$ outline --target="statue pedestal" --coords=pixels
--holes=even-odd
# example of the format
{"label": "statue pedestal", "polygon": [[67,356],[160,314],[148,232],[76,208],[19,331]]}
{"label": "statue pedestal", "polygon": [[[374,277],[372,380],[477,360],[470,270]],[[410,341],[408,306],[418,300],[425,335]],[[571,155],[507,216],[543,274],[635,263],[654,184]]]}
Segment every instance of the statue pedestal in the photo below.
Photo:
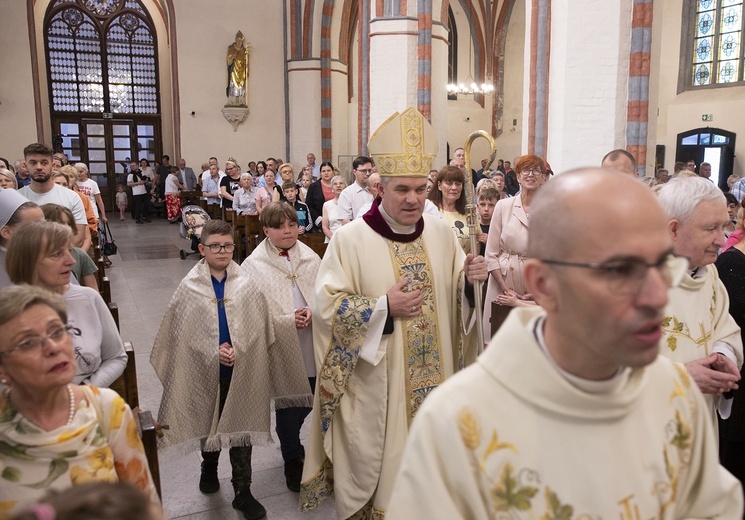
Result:
{"label": "statue pedestal", "polygon": [[225,118],[232,126],[235,133],[239,124],[243,122],[246,117],[248,113],[248,108],[242,107],[225,107],[222,109],[222,113]]}

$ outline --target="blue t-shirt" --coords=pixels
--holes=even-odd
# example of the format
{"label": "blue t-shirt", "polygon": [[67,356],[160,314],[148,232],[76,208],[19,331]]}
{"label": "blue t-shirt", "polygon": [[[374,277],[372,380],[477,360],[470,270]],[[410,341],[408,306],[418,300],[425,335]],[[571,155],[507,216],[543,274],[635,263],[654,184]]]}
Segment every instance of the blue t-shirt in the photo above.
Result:
{"label": "blue t-shirt", "polygon": [[[224,290],[227,277],[227,272],[222,280],[218,281],[214,276],[211,276],[213,288],[217,302],[218,325],[219,333],[219,339],[218,346],[226,342],[232,345],[227,320],[224,303]],[[227,366],[220,364],[220,380],[230,380],[232,376],[233,370],[233,366]]]}

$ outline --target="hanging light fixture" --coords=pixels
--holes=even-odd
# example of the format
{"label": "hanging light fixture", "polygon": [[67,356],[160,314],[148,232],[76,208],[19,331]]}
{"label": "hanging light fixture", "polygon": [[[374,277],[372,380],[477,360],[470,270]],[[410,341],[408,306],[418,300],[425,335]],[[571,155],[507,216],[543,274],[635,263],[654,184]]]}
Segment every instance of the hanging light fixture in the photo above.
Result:
{"label": "hanging light fixture", "polygon": [[487,94],[492,92],[496,89],[493,84],[485,83],[479,85],[474,81],[472,73],[473,66],[472,53],[472,38],[469,37],[469,73],[466,79],[465,83],[458,83],[460,84],[451,83],[446,86],[448,94],[459,96],[475,96],[481,94]]}

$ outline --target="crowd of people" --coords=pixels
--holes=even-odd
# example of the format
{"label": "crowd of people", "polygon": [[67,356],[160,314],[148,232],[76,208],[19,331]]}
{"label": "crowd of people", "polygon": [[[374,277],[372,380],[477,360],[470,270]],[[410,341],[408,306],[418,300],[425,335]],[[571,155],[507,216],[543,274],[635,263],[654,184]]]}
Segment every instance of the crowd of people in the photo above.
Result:
{"label": "crowd of people", "polygon": [[[615,149],[599,161],[601,166],[554,174],[545,159],[532,153],[467,172],[461,147],[446,166],[432,168],[438,145],[431,126],[412,108],[385,122],[368,144],[370,155],[356,157],[348,179],[327,160],[317,164],[312,153],[300,169],[275,157],[241,166],[232,156],[222,165],[212,156],[196,176],[183,159],[172,168],[167,155],[153,172],[147,160],[129,163],[126,184],[133,191],[135,223],[149,221],[153,190],[162,194],[167,219],[179,221],[180,191],[197,190],[208,205],[259,217],[265,238],[240,266],[232,258],[237,245],[231,224],[216,217],[204,224],[198,246],[201,259],[179,285],[164,316],[149,359],[164,388],[158,419],[169,426],[161,447],[202,452],[198,489],[205,494],[217,493],[219,451],[229,449],[235,507],[246,519],[262,519],[268,512],[252,493],[252,447],[272,442],[270,411],[274,411],[287,488],[298,493],[301,510],[312,510],[333,494],[338,518],[498,518],[500,514],[537,517],[742,518],[745,471],[745,399],[740,388],[745,295],[745,215],[738,179],[725,195],[710,179],[710,165],[687,165],[640,181],[633,154]],[[0,351],[0,463],[0,514],[27,514],[65,506],[54,493],[90,480],[129,483],[111,494],[136,494],[127,506],[143,508],[140,517],[159,518],[158,502],[130,409],[109,387],[127,365],[121,339],[96,286],[86,250],[93,224],[106,219],[105,204],[84,163],[67,173],[50,149],[36,143],[24,149],[25,175],[7,177],[0,168]],[[328,245],[322,259],[298,238],[307,233],[323,234]],[[122,182],[115,197],[123,219],[127,203]],[[509,312],[504,323],[493,322],[492,305]],[[304,447],[299,432],[308,418],[311,435]],[[476,285],[484,285],[484,302],[476,303]],[[468,227],[472,204],[479,224]]]}

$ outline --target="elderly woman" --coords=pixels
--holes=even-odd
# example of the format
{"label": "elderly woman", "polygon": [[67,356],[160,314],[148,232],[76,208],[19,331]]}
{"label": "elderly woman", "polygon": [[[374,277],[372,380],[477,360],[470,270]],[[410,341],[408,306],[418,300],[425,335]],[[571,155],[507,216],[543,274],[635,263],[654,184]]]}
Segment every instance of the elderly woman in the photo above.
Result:
{"label": "elderly woman", "polygon": [[16,235],[8,248],[6,267],[11,281],[16,284],[24,283],[38,286],[64,296],[68,309],[68,323],[80,330],[80,335],[74,338],[74,349],[77,368],[74,378],[76,384],[84,383],[106,388],[122,374],[127,363],[127,357],[116,325],[106,304],[98,292],[90,288],[69,283],[75,260],[70,251],[72,234],[69,228],[54,222],[34,222],[24,226],[23,232]]}
{"label": "elderly woman", "polygon": [[7,386],[0,393],[0,445],[4,447],[0,453],[0,464],[4,469],[0,484],[3,512],[11,514],[38,500],[50,489],[60,490],[91,480],[128,482],[146,493],[156,503],[157,496],[131,410],[119,396],[111,390],[72,384],[76,370],[73,337],[79,331],[68,322],[68,314],[63,298],[37,287],[22,285],[0,289],[0,381]]}
{"label": "elderly woman", "polygon": [[96,218],[104,222],[108,221],[104,204],[98,183],[90,178],[87,165],[81,162],[77,162],[73,166],[77,172],[76,186],[78,193],[88,198],[89,203],[92,208]]}
{"label": "elderly woman", "polygon": [[[98,230],[98,220],[95,215],[93,207],[87,197],[80,193],[76,184],[77,176],[77,172],[74,167],[69,165],[61,168],[57,171],[53,171],[54,182],[71,190],[77,193],[83,205],[86,216],[87,226],[89,233],[86,234],[83,241],[84,245],[79,246],[88,252],[91,244],[91,236],[97,234]],[[59,175],[63,175],[67,182],[66,186]]]}
{"label": "elderly woman", "polygon": [[44,220],[44,216],[41,210],[36,203],[29,201],[22,195],[14,190],[8,190],[2,189],[0,192],[0,288],[7,286],[12,284],[5,267],[7,249],[10,243],[14,233],[23,223],[35,221]]}
{"label": "elderly woman", "polygon": [[[75,265],[71,268],[75,283],[89,287],[99,292],[96,274],[98,272],[98,268],[95,263],[85,251],[80,248],[72,246],[70,251],[75,260]],[[56,204],[50,203],[42,205],[41,209],[44,215],[45,220],[51,222],[56,222],[67,226],[71,229],[73,236],[78,232],[72,212],[69,208]]]}
{"label": "elderly woman", "polygon": [[175,166],[169,167],[169,172],[165,182],[165,199],[167,215],[167,218],[171,224],[180,223],[180,218],[181,201],[180,194],[181,190],[186,190],[185,186],[178,179],[179,168]]}
{"label": "elderly woman", "polygon": [[334,232],[342,226],[342,220],[340,210],[338,204],[338,200],[341,193],[346,187],[346,182],[341,175],[337,175],[332,178],[331,182],[334,198],[324,203],[322,210],[322,227],[325,237],[325,243],[329,242]]}
{"label": "elderly woman", "polygon": [[470,252],[469,230],[467,224],[467,218],[465,214],[467,201],[463,187],[464,183],[464,173],[458,166],[446,166],[438,172],[433,189],[429,193],[428,198],[439,209],[444,221],[451,226],[461,246],[466,253]]}
{"label": "elderly woman", "polygon": [[14,174],[8,169],[0,168],[0,188],[7,189],[12,189],[17,190],[18,188],[17,180]]}
{"label": "elderly woman", "polygon": [[536,155],[529,154],[520,157],[516,162],[515,169],[520,187],[518,194],[511,198],[503,199],[497,203],[492,217],[486,251],[486,259],[491,278],[488,285],[483,323],[484,329],[484,338],[491,338],[490,320],[491,316],[491,304],[500,294],[522,300],[533,301],[523,282],[522,269],[528,242],[528,228],[531,203],[536,192],[546,180],[546,162]]}
{"label": "elderly woman", "polygon": [[289,163],[283,163],[278,167],[279,178],[277,181],[278,186],[282,186],[286,181],[290,181],[294,180],[294,170],[293,166]]}
{"label": "elderly woman", "polygon": [[252,181],[253,179],[250,172],[245,172],[241,174],[240,181],[240,188],[235,191],[233,202],[233,209],[237,214],[258,215],[258,211],[256,205],[256,194],[257,190],[253,187]]}

